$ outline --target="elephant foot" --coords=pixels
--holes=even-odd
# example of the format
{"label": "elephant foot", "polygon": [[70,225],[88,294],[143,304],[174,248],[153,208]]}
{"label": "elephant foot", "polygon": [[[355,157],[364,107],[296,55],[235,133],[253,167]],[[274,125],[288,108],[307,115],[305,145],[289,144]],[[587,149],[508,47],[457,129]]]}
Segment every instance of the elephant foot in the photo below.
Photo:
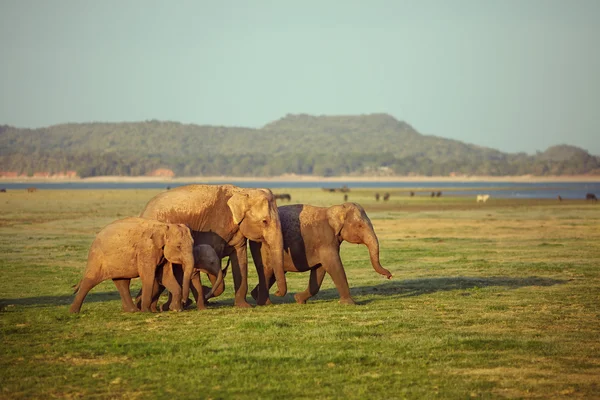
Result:
{"label": "elephant foot", "polygon": [[340,304],[349,305],[354,305],[356,304],[352,298],[348,297],[349,298],[341,298],[339,301]]}
{"label": "elephant foot", "polygon": [[252,307],[247,301],[243,300],[244,301],[236,301],[234,305],[235,307],[242,308],[252,308]]}
{"label": "elephant foot", "polygon": [[128,312],[132,313],[134,312],[138,312],[141,310],[136,307],[123,307],[123,312]]}
{"label": "elephant foot", "polygon": [[206,305],[203,301],[199,301],[197,304],[197,309],[200,310],[206,310]]}
{"label": "elephant foot", "polygon": [[262,306],[263,305],[271,305],[272,303],[267,295],[266,299],[262,298],[259,294],[258,286],[251,291],[251,295],[258,305]]}
{"label": "elephant foot", "polygon": [[296,293],[294,296],[295,301],[299,304],[306,304],[307,299],[300,293]]}

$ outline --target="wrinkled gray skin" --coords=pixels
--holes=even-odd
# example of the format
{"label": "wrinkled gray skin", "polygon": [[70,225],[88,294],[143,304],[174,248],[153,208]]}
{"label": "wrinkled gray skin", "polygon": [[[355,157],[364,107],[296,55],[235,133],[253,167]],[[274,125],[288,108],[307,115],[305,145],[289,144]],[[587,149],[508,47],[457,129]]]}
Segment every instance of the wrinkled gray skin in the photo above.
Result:
{"label": "wrinkled gray skin", "polygon": [[[191,287],[197,302],[200,306],[204,307],[204,301],[211,297],[215,288],[220,286],[225,275],[225,271],[221,270],[221,260],[211,246],[202,244],[193,247],[194,261],[194,270],[191,277],[193,277],[201,272],[217,277],[212,289],[208,290],[207,294],[194,292],[196,291]],[[181,266],[167,261],[164,265],[159,266],[156,273],[156,280],[153,288],[152,301],[150,308],[153,312],[158,311],[157,304],[159,297],[166,287],[171,287],[175,285],[181,285],[183,278],[183,271]],[[170,309],[174,296],[170,292],[168,300],[162,307],[162,311],[166,311]],[[136,306],[141,307],[141,296],[142,292],[141,289],[136,297]]]}
{"label": "wrinkled gray skin", "polygon": [[183,270],[183,288],[177,283],[169,285],[169,289],[173,294],[174,300],[172,306],[174,310],[182,311],[181,298],[189,295],[191,274],[194,266],[193,249],[193,240],[189,229],[183,224],[169,224],[141,218],[132,217],[116,221],[103,228],[92,243],[84,276],[75,288],[76,296],[70,308],[71,313],[79,312],[86,295],[95,286],[106,279],[112,279],[120,294],[124,311],[133,312],[139,310],[133,303],[129,289],[131,278],[140,277],[145,292],[141,302],[142,311],[150,311],[152,288],[154,284],[157,267],[166,260],[172,263],[182,264]]}
{"label": "wrinkled gray skin", "polygon": [[[381,266],[379,258],[379,243],[371,222],[363,208],[357,203],[346,203],[329,207],[317,207],[299,204],[278,207],[284,240],[284,268],[286,272],[301,272],[310,271],[309,287],[303,292],[295,294],[295,300],[302,304],[318,293],[326,272],[330,275],[340,295],[340,303],[353,305],[355,301],[351,298],[347,279],[339,253],[341,243],[345,241],[356,244],[363,244],[367,246],[372,267],[378,273],[391,280],[392,274]],[[252,296],[257,300],[257,305],[270,304],[268,292],[273,283],[273,273],[269,266],[268,255],[264,252],[260,243],[250,242],[251,252],[258,271],[264,271],[264,276],[259,276],[259,283],[252,292]]]}
{"label": "wrinkled gray skin", "polygon": [[[141,214],[144,217],[170,223],[184,223],[191,229],[195,245],[208,244],[215,250],[219,258],[230,257],[235,290],[235,307],[250,307],[246,299],[248,289],[247,276],[247,239],[262,243],[271,262],[270,266],[274,273],[278,287],[277,295],[282,296],[286,294],[287,288],[283,266],[283,241],[276,203],[272,192],[267,189],[244,189],[229,185],[189,185],[176,188],[160,194],[150,200]],[[192,279],[192,285],[198,293],[203,292],[198,275]],[[220,285],[214,289],[214,296],[221,294],[225,285]],[[197,301],[198,307],[203,308],[202,301]]]}

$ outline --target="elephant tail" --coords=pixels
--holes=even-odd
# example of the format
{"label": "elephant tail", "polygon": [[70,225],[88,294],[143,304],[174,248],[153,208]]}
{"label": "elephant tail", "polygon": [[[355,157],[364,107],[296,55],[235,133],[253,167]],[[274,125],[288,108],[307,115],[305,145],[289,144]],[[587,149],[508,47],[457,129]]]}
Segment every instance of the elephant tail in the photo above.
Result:
{"label": "elephant tail", "polygon": [[79,290],[81,285],[81,281],[75,285],[72,286],[72,287],[74,290],[73,294],[76,294]]}

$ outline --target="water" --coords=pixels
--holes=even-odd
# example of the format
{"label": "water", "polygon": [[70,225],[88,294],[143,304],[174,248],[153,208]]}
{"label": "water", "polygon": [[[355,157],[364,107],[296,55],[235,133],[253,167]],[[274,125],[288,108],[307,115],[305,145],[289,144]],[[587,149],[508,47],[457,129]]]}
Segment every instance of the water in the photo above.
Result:
{"label": "water", "polygon": [[[379,189],[384,188],[414,190],[422,197],[423,192],[442,191],[444,195],[454,195],[465,196],[485,193],[498,198],[510,198],[541,199],[556,198],[558,194],[564,199],[585,199],[586,193],[594,193],[600,198],[600,182],[546,182],[540,183],[504,182],[381,182],[377,181],[369,182],[348,181],[332,182],[306,181],[297,182],[285,181],[281,182],[267,181],[225,181],[219,182],[210,182],[216,184],[227,183],[246,188],[267,187],[272,189],[289,188],[338,188],[345,185],[350,188],[366,188]],[[197,182],[35,182],[0,182],[0,187],[8,190],[22,190],[34,186],[40,190],[75,189],[165,189],[168,185],[172,188]],[[444,189],[453,189],[453,191],[444,193]]]}

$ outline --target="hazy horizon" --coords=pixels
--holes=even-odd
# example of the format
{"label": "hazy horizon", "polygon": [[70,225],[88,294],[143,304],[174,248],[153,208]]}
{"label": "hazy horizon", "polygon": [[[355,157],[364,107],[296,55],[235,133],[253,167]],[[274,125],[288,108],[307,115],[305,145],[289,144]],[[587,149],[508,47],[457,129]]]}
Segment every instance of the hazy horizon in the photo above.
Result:
{"label": "hazy horizon", "polygon": [[418,132],[509,152],[534,153],[562,143],[580,147],[595,155],[600,154],[600,120],[595,116],[600,107],[600,51],[596,42],[600,35],[600,2],[594,0],[458,1],[427,0],[422,2],[386,1],[221,2],[185,1],[171,4],[158,1],[82,2],[29,0],[0,2],[0,50],[4,58],[0,80],[0,123],[23,128],[38,128],[64,123],[170,121],[188,124],[259,128],[288,114],[333,115],[388,114],[413,126]]}

